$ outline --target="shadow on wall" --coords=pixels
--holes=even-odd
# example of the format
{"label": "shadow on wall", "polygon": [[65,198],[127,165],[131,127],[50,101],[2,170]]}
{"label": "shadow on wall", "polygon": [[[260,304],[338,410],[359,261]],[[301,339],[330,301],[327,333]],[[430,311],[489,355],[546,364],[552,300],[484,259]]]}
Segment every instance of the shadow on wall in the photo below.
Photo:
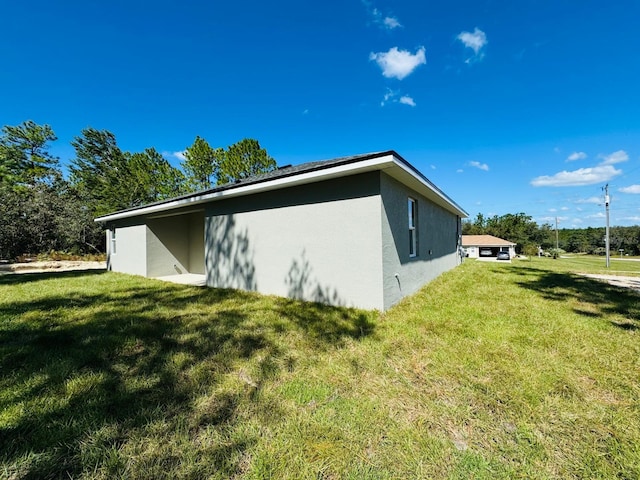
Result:
{"label": "shadow on wall", "polygon": [[285,279],[285,283],[287,286],[287,296],[290,298],[315,302],[337,306],[346,306],[345,302],[339,295],[337,290],[329,286],[324,286],[315,278],[312,279],[313,269],[306,257],[305,250],[303,250],[299,260],[294,259]]}
{"label": "shadow on wall", "polygon": [[237,232],[233,215],[223,215],[210,218],[205,241],[209,243],[206,258],[208,276],[207,281],[208,286],[256,291],[257,287],[255,276],[254,253],[251,249],[247,231]]}

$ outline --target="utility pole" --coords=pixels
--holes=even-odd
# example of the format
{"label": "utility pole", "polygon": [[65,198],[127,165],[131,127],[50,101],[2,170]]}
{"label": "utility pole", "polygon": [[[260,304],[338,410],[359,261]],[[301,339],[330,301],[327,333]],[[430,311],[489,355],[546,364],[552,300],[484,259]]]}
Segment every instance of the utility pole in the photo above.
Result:
{"label": "utility pole", "polygon": [[556,227],[556,252],[559,248],[558,229],[558,218],[556,215],[555,219]]}
{"label": "utility pole", "polygon": [[609,221],[609,208],[610,198],[608,192],[608,184],[606,184],[604,188],[605,192],[605,198],[606,220],[605,245],[606,253],[606,268],[610,268],[610,244]]}

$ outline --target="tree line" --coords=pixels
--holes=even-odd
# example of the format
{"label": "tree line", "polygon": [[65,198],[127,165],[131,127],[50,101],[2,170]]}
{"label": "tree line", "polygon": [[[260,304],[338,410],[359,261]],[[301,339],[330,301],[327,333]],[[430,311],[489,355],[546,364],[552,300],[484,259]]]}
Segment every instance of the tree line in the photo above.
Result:
{"label": "tree line", "polygon": [[50,145],[58,139],[50,125],[39,125],[32,121],[26,121],[19,125],[2,127],[0,134],[0,259],[11,260],[20,255],[56,251],[63,251],[77,254],[100,253],[105,251],[103,228],[92,220],[98,216],[203,190],[276,169],[276,162],[259,144],[257,140],[246,138],[226,148],[214,148],[204,139],[197,136],[192,145],[186,148],[180,168],[176,168],[152,146],[141,152],[130,152],[121,150],[113,133],[88,127],[70,142],[76,152],[65,175],[59,159],[50,154]]}
{"label": "tree line", "polygon": [[[605,227],[590,227],[583,229],[559,229],[556,235],[556,230],[549,224],[538,225],[532,218],[524,213],[510,214],[499,216],[486,217],[480,213],[474,219],[464,220],[462,227],[462,234],[467,235],[474,235],[489,234],[516,243],[516,253],[536,254],[539,246],[546,250],[556,249],[556,240],[558,249],[572,253],[583,253],[605,255]],[[610,251],[612,255],[619,254],[621,249],[623,255],[640,255],[640,226],[633,226],[627,227],[615,226],[610,228]]]}

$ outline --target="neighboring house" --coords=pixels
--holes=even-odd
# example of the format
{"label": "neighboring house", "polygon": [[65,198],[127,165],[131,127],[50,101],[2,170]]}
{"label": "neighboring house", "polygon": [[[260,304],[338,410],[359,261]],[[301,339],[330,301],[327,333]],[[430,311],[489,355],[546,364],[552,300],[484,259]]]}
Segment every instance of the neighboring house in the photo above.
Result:
{"label": "neighboring house", "polygon": [[516,255],[515,248],[517,244],[491,235],[462,235],[462,245],[468,257],[471,258],[487,257],[489,258],[497,256],[498,252],[507,250],[512,258]]}
{"label": "neighboring house", "polygon": [[200,274],[209,287],[233,288],[332,304],[384,310],[460,262],[461,218],[468,217],[466,212],[393,150],[280,168],[269,173],[193,194],[103,216],[96,219],[107,227],[108,266],[111,270],[150,277],[160,277],[185,273]]}

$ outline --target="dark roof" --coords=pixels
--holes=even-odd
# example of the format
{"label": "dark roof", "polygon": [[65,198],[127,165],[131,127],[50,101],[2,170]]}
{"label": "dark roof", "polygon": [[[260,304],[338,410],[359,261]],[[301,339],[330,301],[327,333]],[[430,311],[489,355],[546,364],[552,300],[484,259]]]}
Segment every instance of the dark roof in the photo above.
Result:
{"label": "dark roof", "polygon": [[341,157],[334,159],[308,162],[298,165],[281,167],[271,171],[207,189],[196,191],[191,193],[121,210],[113,213],[123,213],[137,210],[143,207],[154,206],[217,192],[220,192],[248,185],[255,184],[305,173],[364,160],[383,156],[393,154],[400,158],[394,151],[387,151]]}
{"label": "dark roof", "polygon": [[118,211],[105,215],[106,216],[134,211],[146,207],[156,206],[219,192],[230,190],[244,186],[256,184],[312,172],[391,155],[405,165],[415,176],[420,178],[449,202],[463,212],[462,208],[429,180],[425,176],[393,150],[384,151],[336,158],[327,160],[309,162],[293,166],[289,165],[277,168],[275,170],[211,188],[194,192],[188,194]]}

